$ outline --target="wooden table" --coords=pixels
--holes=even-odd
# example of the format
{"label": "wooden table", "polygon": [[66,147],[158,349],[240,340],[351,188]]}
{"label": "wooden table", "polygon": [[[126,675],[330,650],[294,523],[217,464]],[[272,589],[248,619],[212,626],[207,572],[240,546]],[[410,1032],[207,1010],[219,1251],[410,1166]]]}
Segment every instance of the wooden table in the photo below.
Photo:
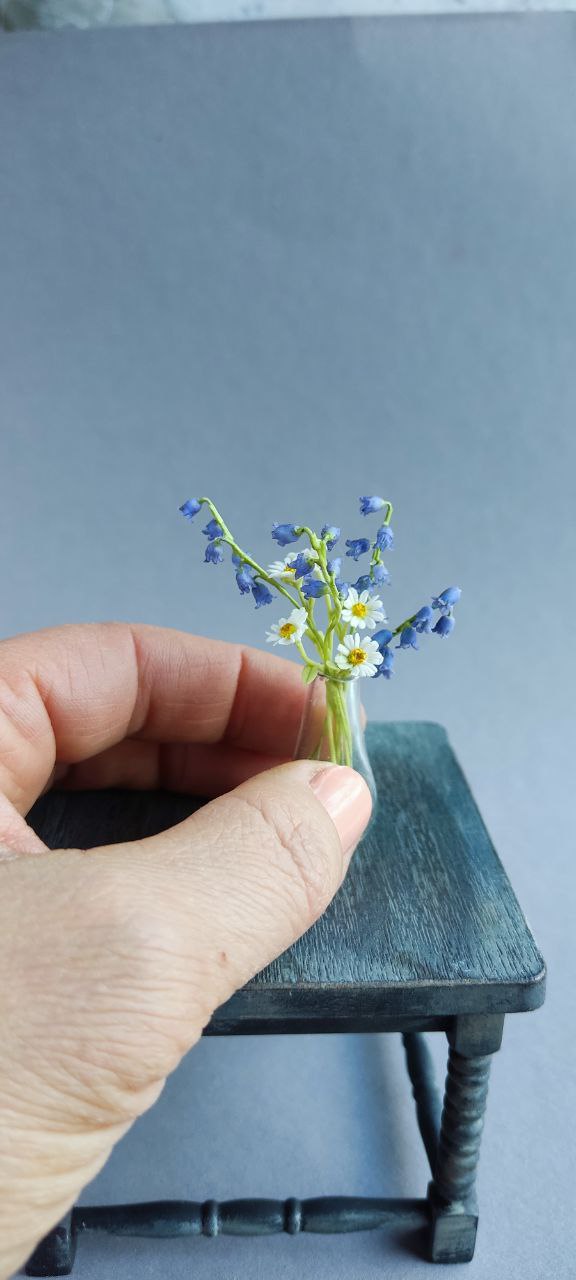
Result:
{"label": "wooden table", "polygon": [[[473,1257],[478,1217],[475,1182],[492,1054],[500,1048],[505,1014],[535,1010],[545,999],[545,966],[444,731],[436,724],[413,722],[369,725],[367,737],[380,797],[377,819],[354,856],[346,881],[324,916],[293,946],[216,1011],[206,1035],[315,1032],[401,1032],[419,1125],[433,1174],[425,1198],[396,1200],[325,1197],[317,1200],[166,1201],[147,1204],[77,1208],[40,1245],[27,1265],[29,1275],[63,1275],[72,1269],[76,1239],[80,1231],[104,1230],[120,1234],[159,1236],[353,1231],[386,1226],[427,1227],[429,1259],[438,1262],[468,1261]],[[90,793],[53,792],[39,800],[29,821],[51,847],[85,847],[152,834],[184,818],[203,801],[165,793],[107,791]],[[444,1031],[448,1040],[448,1066],[443,1104],[437,1092],[424,1033]]]}

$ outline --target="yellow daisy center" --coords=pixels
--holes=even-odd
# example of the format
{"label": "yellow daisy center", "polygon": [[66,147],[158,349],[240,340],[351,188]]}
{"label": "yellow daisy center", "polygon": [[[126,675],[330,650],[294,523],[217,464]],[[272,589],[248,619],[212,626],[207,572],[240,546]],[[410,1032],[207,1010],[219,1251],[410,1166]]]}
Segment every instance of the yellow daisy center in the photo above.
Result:
{"label": "yellow daisy center", "polygon": [[353,616],[361,618],[365,618],[368,612],[367,604],[359,601],[353,605],[351,609],[351,612]]}
{"label": "yellow daisy center", "polygon": [[350,665],[355,666],[360,665],[366,661],[367,656],[366,651],[362,648],[352,648],[348,654],[348,661]]}
{"label": "yellow daisy center", "polygon": [[282,639],[287,639],[291,637],[297,630],[296,625],[290,622],[286,622],[280,626],[279,630],[279,634]]}
{"label": "yellow daisy center", "polygon": [[284,573],[294,575],[295,573],[295,569],[293,565],[287,565],[284,569]]}

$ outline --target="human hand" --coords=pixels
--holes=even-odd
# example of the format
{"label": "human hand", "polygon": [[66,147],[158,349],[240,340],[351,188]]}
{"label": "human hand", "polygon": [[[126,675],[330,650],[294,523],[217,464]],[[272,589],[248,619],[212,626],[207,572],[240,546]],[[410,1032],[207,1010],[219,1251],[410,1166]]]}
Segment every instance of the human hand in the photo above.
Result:
{"label": "human hand", "polygon": [[[45,630],[0,643],[0,1240],[0,1280],[12,1274],[103,1165],[116,1141],[160,1095],[166,1077],[200,1036],[215,1009],[308,928],[323,911],[341,883],[352,852],[370,817],[369,789],[354,770],[310,761],[290,762],[306,694],[297,666],[259,651],[152,627],[112,623]],[[48,851],[24,819],[37,796],[54,782],[63,787],[158,787],[218,797],[169,831],[149,839],[88,850]]]}

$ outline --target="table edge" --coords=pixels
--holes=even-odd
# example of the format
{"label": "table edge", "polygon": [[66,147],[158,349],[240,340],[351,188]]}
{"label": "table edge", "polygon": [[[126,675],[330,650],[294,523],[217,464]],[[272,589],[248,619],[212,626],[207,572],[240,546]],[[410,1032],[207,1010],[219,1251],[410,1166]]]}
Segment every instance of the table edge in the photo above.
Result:
{"label": "table edge", "polygon": [[307,982],[264,986],[249,984],[236,993],[216,1011],[209,1025],[215,1030],[219,1023],[241,1023],[256,1018],[285,1023],[291,1020],[317,1022],[323,1019],[349,1021],[352,1015],[376,1020],[390,1016],[414,1016],[450,1018],[463,1014],[479,1014],[532,1012],[541,1007],[545,1000],[547,971],[543,962],[541,970],[524,982],[480,982],[474,979],[457,982],[431,980],[419,982],[386,984],[375,982],[358,984],[318,983]]}

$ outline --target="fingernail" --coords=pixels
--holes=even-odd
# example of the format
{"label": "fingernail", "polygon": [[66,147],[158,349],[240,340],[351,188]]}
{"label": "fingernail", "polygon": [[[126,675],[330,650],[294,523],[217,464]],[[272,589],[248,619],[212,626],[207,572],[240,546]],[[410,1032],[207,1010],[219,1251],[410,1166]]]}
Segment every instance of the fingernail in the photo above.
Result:
{"label": "fingernail", "polygon": [[311,787],[336,826],[345,856],[350,857],[368,823],[372,809],[372,802],[369,789],[361,776],[353,768],[333,765],[314,774],[310,780]]}

